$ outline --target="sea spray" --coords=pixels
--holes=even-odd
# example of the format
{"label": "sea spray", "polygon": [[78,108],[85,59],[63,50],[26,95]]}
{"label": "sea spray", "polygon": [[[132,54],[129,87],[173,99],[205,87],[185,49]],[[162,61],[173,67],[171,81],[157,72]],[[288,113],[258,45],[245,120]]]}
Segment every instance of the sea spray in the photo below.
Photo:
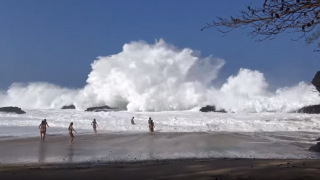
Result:
{"label": "sea spray", "polygon": [[90,106],[107,105],[131,111],[156,111],[179,110],[187,110],[209,104],[226,110],[230,112],[289,112],[305,106],[319,103],[320,99],[317,93],[313,91],[314,87],[303,82],[291,87],[280,88],[273,92],[268,91],[268,84],[261,72],[247,69],[241,68],[237,74],[228,78],[226,82],[219,88],[212,85],[218,77],[219,72],[225,64],[225,59],[211,57],[203,57],[197,52],[189,48],[180,49],[160,39],[152,45],[142,41],[132,42],[124,45],[122,51],[117,54],[104,57],[99,57],[92,64],[92,70],[88,76],[87,85],[80,89],[68,89],[44,82],[33,82],[26,84],[13,83],[7,91],[0,91],[0,106],[18,106],[24,109],[58,109],[65,105],[74,104],[78,110],[83,110]]}

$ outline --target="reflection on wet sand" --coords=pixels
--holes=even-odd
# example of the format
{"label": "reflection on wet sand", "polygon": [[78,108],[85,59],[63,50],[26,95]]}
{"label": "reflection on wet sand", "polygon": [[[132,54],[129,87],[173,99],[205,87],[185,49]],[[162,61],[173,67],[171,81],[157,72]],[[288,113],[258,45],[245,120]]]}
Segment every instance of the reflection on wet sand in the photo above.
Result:
{"label": "reflection on wet sand", "polygon": [[47,151],[47,145],[44,143],[39,143],[38,154],[38,161],[41,163],[45,162]]}
{"label": "reflection on wet sand", "polygon": [[154,135],[152,135],[152,136],[148,138],[147,143],[148,156],[149,156],[148,158],[152,160],[156,159],[154,155],[154,151],[155,153],[154,148],[154,138],[153,140]]}
{"label": "reflection on wet sand", "polygon": [[[61,162],[73,163],[78,162],[118,161],[127,160],[147,160],[196,157],[207,158],[219,158],[223,157],[232,158],[289,158],[293,159],[310,158],[320,158],[318,154],[308,151],[310,144],[306,140],[310,137],[302,133],[295,133],[293,134],[277,132],[272,132],[274,138],[281,139],[282,143],[264,138],[265,137],[256,132],[254,137],[250,134],[246,135],[242,134],[214,133],[155,133],[153,136],[148,133],[142,134],[131,134],[127,135],[121,134],[113,134],[79,135],[74,144],[70,144],[67,136],[54,136],[48,137],[47,141],[41,143],[38,138],[30,138],[7,140],[0,141],[0,158],[1,164],[36,162],[42,163]],[[301,138],[293,140],[292,136]]]}
{"label": "reflection on wet sand", "polygon": [[67,158],[68,156],[68,162],[73,162],[74,151],[73,147],[72,143],[68,149],[68,153]]}

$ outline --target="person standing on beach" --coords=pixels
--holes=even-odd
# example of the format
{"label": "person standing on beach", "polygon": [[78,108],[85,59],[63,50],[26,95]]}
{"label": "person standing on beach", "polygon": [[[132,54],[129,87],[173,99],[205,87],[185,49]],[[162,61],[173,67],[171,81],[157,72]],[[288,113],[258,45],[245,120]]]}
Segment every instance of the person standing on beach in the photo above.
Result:
{"label": "person standing on beach", "polygon": [[46,134],[46,128],[50,126],[48,124],[45,118],[44,121],[43,121],[45,126],[44,129],[45,127],[44,132],[44,137]]}
{"label": "person standing on beach", "polygon": [[151,130],[151,135],[153,135],[155,125],[154,124],[153,120],[151,120],[151,125],[150,132]]}
{"label": "person standing on beach", "polygon": [[73,128],[73,122],[71,122],[68,129],[69,130],[69,134],[71,138],[70,144],[71,143],[72,143],[74,138],[73,131],[75,131],[77,133]]}
{"label": "person standing on beach", "polygon": [[[48,123],[47,123],[46,119],[42,120],[41,123],[43,123],[47,126],[44,128],[49,127]],[[46,130],[47,129],[45,129],[45,130]]]}
{"label": "person standing on beach", "polygon": [[41,141],[44,141],[45,135],[45,129],[46,125],[45,124],[43,120],[39,126],[40,131]]}
{"label": "person standing on beach", "polygon": [[48,128],[49,126],[47,122],[45,118],[44,121],[44,123]]}
{"label": "person standing on beach", "polygon": [[132,125],[135,125],[134,118],[135,117],[132,117],[131,122]]}
{"label": "person standing on beach", "polygon": [[99,125],[97,124],[96,120],[95,118],[91,124],[93,127],[95,134],[97,133],[96,127]]}
{"label": "person standing on beach", "polygon": [[148,122],[149,126],[149,130],[152,136],[154,130],[154,126],[155,128],[153,120],[152,120],[150,116]]}

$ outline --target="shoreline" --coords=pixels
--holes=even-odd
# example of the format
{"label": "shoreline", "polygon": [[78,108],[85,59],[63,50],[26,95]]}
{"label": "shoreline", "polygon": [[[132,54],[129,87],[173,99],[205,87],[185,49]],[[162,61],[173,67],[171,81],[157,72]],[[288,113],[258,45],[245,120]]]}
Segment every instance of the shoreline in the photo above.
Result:
{"label": "shoreline", "polygon": [[131,134],[113,133],[108,134],[105,133],[101,134],[75,134],[74,144],[69,144],[70,137],[66,135],[47,136],[45,142],[40,142],[40,137],[12,139],[6,140],[0,139],[0,164],[5,164],[56,163],[79,163],[88,162],[92,163],[103,162],[125,162],[155,160],[157,159],[161,160],[184,159],[237,158],[275,159],[320,159],[320,154],[308,151],[310,145],[298,143],[290,140],[290,142],[276,142],[265,138],[257,134],[253,136],[249,134],[225,133],[155,133],[153,136],[148,133]]}
{"label": "shoreline", "polygon": [[[297,142],[291,140],[282,142],[273,141],[257,134],[253,136],[249,134],[227,133],[156,133],[153,135],[146,133],[129,134],[115,133],[89,134],[75,134],[74,144],[69,144],[70,138],[68,135],[61,135],[47,136],[45,142],[40,142],[40,137],[29,137],[14,139],[0,139],[0,164],[45,163],[68,163],[99,162],[124,162],[153,160],[178,159],[205,159],[212,158],[216,159],[223,158],[238,158],[275,159],[320,159],[320,154],[308,151],[310,145]],[[281,136],[281,132],[277,135]],[[285,136],[286,140],[289,138]]]}
{"label": "shoreline", "polygon": [[234,179],[252,180],[265,179],[286,179],[288,180],[299,179],[311,180],[320,179],[320,160],[307,160],[251,159],[235,159],[231,158],[215,159],[186,159],[164,160],[159,161],[153,160],[144,162],[118,163],[103,164],[79,163],[46,164],[6,165],[0,165],[0,177],[4,179],[56,179],[60,178],[65,179],[71,178],[79,180],[86,179],[167,179],[219,179],[223,180]]}
{"label": "shoreline", "polygon": [[[290,140],[291,143],[275,142],[256,133],[254,136],[234,133],[156,133],[152,135],[147,133],[129,134],[116,133],[104,134],[76,134],[73,145],[69,143],[70,137],[66,135],[48,136],[45,142],[40,142],[40,137],[5,140],[0,140],[0,179],[15,179],[19,180],[36,179],[42,180],[71,179],[83,180],[92,179],[117,179],[121,180],[132,179],[176,179],[247,180],[267,179],[296,180],[309,180],[320,179],[320,154],[307,151],[305,144],[297,144],[285,135],[286,140]],[[274,134],[276,138],[283,134],[279,132]]]}

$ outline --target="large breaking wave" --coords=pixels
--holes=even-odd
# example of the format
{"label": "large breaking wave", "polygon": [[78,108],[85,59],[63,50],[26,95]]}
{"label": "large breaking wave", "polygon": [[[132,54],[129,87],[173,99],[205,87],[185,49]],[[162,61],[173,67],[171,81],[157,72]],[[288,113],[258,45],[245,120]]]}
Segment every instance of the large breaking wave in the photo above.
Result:
{"label": "large breaking wave", "polygon": [[186,110],[209,104],[234,112],[254,112],[277,111],[285,112],[292,111],[307,105],[320,103],[320,98],[311,85],[301,82],[295,86],[280,88],[273,92],[268,91],[268,84],[261,72],[247,69],[240,69],[237,75],[229,77],[221,87],[215,87],[211,84],[218,76],[219,72],[226,62],[222,58],[202,57],[199,53],[188,48],[180,49],[169,44],[162,40],[158,40],[153,45],[142,41],[128,43],[123,46],[122,52],[106,57],[100,57],[92,63],[92,70],[87,80],[87,85],[81,89],[68,89],[44,82],[35,82],[26,84],[14,83],[5,91],[0,92],[0,106],[14,105],[27,109],[41,109],[60,108],[64,105],[74,104],[78,110],[93,106],[106,104],[113,107],[125,108],[129,111],[153,111],[176,110]]}

